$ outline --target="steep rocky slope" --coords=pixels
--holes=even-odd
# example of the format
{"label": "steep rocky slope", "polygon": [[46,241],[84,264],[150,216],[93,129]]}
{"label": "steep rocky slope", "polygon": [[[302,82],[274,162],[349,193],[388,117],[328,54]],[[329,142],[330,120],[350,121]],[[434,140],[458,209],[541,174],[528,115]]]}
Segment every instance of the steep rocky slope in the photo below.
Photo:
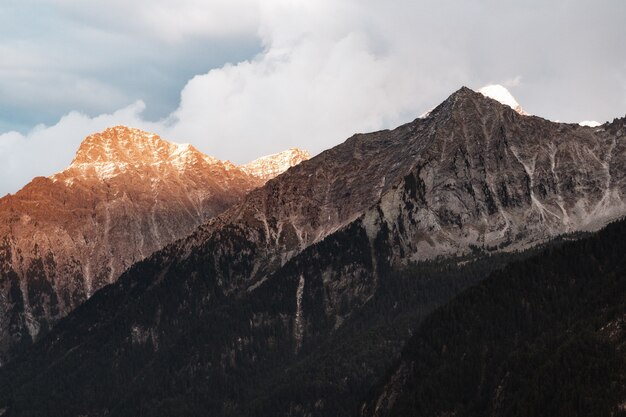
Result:
{"label": "steep rocky slope", "polygon": [[[80,146],[72,163],[66,170],[47,178],[38,177],[17,193],[0,199],[0,361],[4,363],[4,355],[27,345],[50,328],[57,321],[103,286],[113,282],[129,266],[177,239],[189,234],[200,224],[241,200],[245,193],[267,181],[267,172],[262,178],[249,174],[231,163],[206,156],[191,146],[170,143],[154,135],[135,129],[119,126],[87,137]],[[263,160],[272,166],[272,174],[278,174],[271,157]],[[281,169],[301,160],[292,157]]]}
{"label": "steep rocky slope", "polygon": [[466,291],[426,319],[408,342],[400,360],[361,408],[359,415],[371,417],[396,416],[581,416],[626,416],[626,257],[626,221],[620,221],[589,237],[543,252],[528,260],[510,265],[480,284]]}
{"label": "steep rocky slope", "polygon": [[[390,131],[359,135],[305,163],[250,195],[245,202],[202,228],[187,244],[189,251],[194,246],[216,246],[212,256],[216,265],[232,259],[245,270],[235,272],[218,268],[217,275],[226,287],[239,285],[241,280],[252,285],[297,253],[331,233],[357,220],[363,224],[370,241],[383,231],[389,235],[393,265],[449,254],[459,254],[475,248],[488,250],[524,248],[564,233],[595,229],[625,212],[623,197],[626,187],[626,132],[623,119],[595,128],[549,122],[537,117],[520,115],[511,109],[464,87],[426,117]],[[250,252],[232,251],[240,240],[250,246]]]}
{"label": "steep rocky slope", "polygon": [[[538,117],[520,115],[510,108],[464,87],[431,112],[429,116],[392,130],[354,136],[341,145],[325,152],[251,194],[244,202],[205,226],[186,242],[187,251],[196,246],[214,246],[216,250],[211,256],[216,265],[234,261],[242,271],[216,270],[222,286],[240,286],[242,279],[251,286],[303,249],[356,220],[363,224],[371,241],[384,229],[393,239],[392,265],[480,248],[487,250],[524,248],[563,233],[597,228],[626,211],[622,196],[626,188],[626,148],[624,120],[594,128],[550,122]],[[236,242],[247,242],[250,252],[239,252]]]}
{"label": "steep rocky slope", "polygon": [[413,167],[397,188],[382,197],[378,205],[380,214],[371,211],[369,223],[383,222],[394,233],[403,237],[398,241],[397,253],[401,259],[406,254],[413,259],[461,251],[473,246],[487,249],[524,247],[559,234],[580,230],[591,230],[624,213],[626,147],[624,118],[593,129],[571,124],[553,123],[534,116],[522,116],[502,105],[464,88],[435,110],[420,125],[429,144],[415,158]]}
{"label": "steep rocky slope", "polygon": [[[440,270],[426,280],[435,299],[420,298],[423,287],[405,279],[389,289],[394,275],[411,263],[443,255],[482,254],[532,246],[564,233],[596,228],[624,212],[625,119],[595,128],[553,123],[537,117],[519,115],[515,110],[463,87],[425,117],[390,131],[360,135],[299,165],[247,195],[244,201],[203,225],[195,233],[133,266],[114,284],[101,291],[57,326],[50,336],[0,372],[0,399],[11,415],[42,415],[58,406],[70,415],[167,415],[175,412],[179,415],[265,415],[336,415],[338,401],[327,401],[329,392],[343,393],[350,398],[368,388],[383,367],[341,358],[355,368],[349,376],[337,374],[329,365],[333,355],[322,356],[317,365],[329,372],[315,384],[315,390],[262,392],[261,386],[286,385],[282,377],[302,369],[315,369],[305,362],[323,350],[327,340],[352,332],[352,340],[364,341],[377,322],[376,315],[363,313],[375,302],[418,317],[482,276],[456,273],[439,282]],[[383,336],[372,347],[371,356],[396,353]],[[389,303],[402,287],[412,288],[405,303]],[[392,341],[401,344],[411,327],[403,326]],[[36,405],[24,400],[35,396],[42,399]]]}

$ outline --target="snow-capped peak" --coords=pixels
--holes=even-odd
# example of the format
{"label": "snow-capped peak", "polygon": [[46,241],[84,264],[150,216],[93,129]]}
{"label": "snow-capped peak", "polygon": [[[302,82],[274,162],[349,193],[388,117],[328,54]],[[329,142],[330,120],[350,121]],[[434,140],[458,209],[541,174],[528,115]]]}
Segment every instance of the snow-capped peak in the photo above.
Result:
{"label": "snow-capped peak", "polygon": [[601,125],[602,124],[596,121],[583,121],[579,123],[580,126],[595,127],[597,127]]}
{"label": "snow-capped peak", "polygon": [[275,154],[262,157],[240,167],[228,161],[222,161],[204,154],[188,143],[180,144],[167,141],[155,134],[124,126],[115,126],[89,136],[82,142],[70,166],[65,170],[50,177],[53,181],[62,180],[72,184],[74,177],[100,179],[109,179],[127,173],[143,175],[147,172],[154,174],[182,173],[186,171],[207,169],[225,172],[232,171],[227,177],[244,173],[264,182],[280,174],[295,165],[310,158],[309,153],[295,148]]}
{"label": "snow-capped peak", "polygon": [[522,115],[528,115],[517,101],[507,89],[501,85],[496,84],[492,85],[488,85],[480,89],[479,92],[485,96],[493,99],[499,102],[512,108],[518,113]]}
{"label": "snow-capped peak", "polygon": [[82,142],[68,170],[82,176],[94,176],[101,179],[111,178],[130,170],[144,170],[150,167],[150,169],[184,171],[200,161],[205,162],[210,165],[220,163],[217,159],[205,155],[189,144],[178,144],[166,141],[155,134],[124,126],[115,126],[89,136]]}
{"label": "snow-capped peak", "polygon": [[266,181],[278,175],[303,161],[310,159],[310,154],[306,151],[295,148],[287,149],[289,150],[259,158],[239,167],[244,171],[250,175]]}

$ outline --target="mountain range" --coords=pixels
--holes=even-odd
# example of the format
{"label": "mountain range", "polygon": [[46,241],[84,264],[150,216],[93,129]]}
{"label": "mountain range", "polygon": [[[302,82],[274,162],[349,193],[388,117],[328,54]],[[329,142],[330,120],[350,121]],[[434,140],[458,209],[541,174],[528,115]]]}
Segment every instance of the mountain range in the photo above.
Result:
{"label": "mountain range", "polygon": [[293,149],[239,166],[204,155],[192,146],[170,143],[153,134],[121,126],[117,126],[87,137],[81,144],[71,165],[63,171],[49,177],[38,177],[14,195],[9,195],[0,199],[0,270],[3,279],[0,291],[0,355],[2,362],[43,335],[60,319],[102,287],[115,281],[120,274],[134,263],[180,238],[187,236],[198,226],[241,200],[247,192],[264,184],[267,180],[308,157],[306,152]]}
{"label": "mountain range", "polygon": [[[58,322],[48,334],[0,369],[0,406],[6,416],[45,415],[133,416],[140,415],[288,416],[403,415],[422,409],[429,415],[479,415],[486,410],[501,410],[492,415],[512,415],[493,398],[499,394],[498,381],[521,385],[519,357],[499,369],[493,358],[502,358],[515,341],[517,348],[580,317],[572,315],[578,305],[590,306],[583,296],[560,314],[538,314],[589,289],[589,304],[622,308],[610,294],[621,294],[619,272],[611,283],[612,292],[595,296],[596,284],[584,285],[584,277],[620,268],[619,244],[608,254],[617,232],[595,232],[626,213],[626,117],[596,127],[551,122],[463,87],[428,114],[395,129],[357,135],[254,188],[187,235],[140,260]],[[281,170],[224,166],[223,170],[241,180],[265,181],[260,172],[277,173]],[[499,295],[510,302],[524,273],[532,274],[521,307],[513,302],[492,305]],[[618,410],[621,391],[617,389],[590,406],[595,410]],[[512,330],[530,317],[537,327],[503,333],[502,342],[492,334],[513,317]],[[581,276],[556,275],[556,267],[578,257]],[[476,357],[466,374],[451,368],[467,357],[457,343],[471,343],[466,351]],[[112,169],[94,156],[99,174],[104,179]],[[607,347],[619,369],[618,342]],[[561,288],[565,298],[554,304],[541,298],[544,293],[558,298]],[[607,258],[585,263],[582,254],[588,254]],[[613,326],[615,316],[608,315],[597,322]],[[484,347],[472,337],[486,333]],[[478,391],[464,390],[463,383],[480,386]],[[580,320],[595,319],[591,307]],[[450,393],[438,397],[429,388]],[[546,358],[529,352],[540,364]],[[514,389],[501,398],[515,398]],[[514,315],[522,307],[528,316]],[[556,253],[561,264],[549,260]],[[469,337],[462,330],[476,328]],[[50,183],[68,182],[60,177]]]}

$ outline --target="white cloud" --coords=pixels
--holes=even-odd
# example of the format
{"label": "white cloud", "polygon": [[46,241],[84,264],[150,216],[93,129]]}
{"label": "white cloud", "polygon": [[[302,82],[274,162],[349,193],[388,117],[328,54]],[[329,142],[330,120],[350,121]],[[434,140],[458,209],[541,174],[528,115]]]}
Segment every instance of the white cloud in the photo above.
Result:
{"label": "white cloud", "polygon": [[522,85],[522,75],[518,75],[513,78],[511,78],[507,79],[500,83],[502,85],[509,88],[516,87],[518,87]]}
{"label": "white cloud", "polygon": [[77,110],[93,116],[102,113],[110,113],[139,99],[148,103],[147,117],[154,119],[164,116],[175,109],[180,90],[191,77],[228,62],[236,62],[254,55],[261,49],[258,37],[259,14],[256,0],[228,0],[218,1],[182,0],[174,2],[162,0],[110,1],[94,0],[89,2],[70,0],[21,0],[17,2],[0,2],[0,93],[0,127],[24,131],[38,123],[52,124],[68,111]]}
{"label": "white cloud", "polygon": [[[563,15],[561,2],[509,6],[493,0],[477,3],[445,1],[432,3],[398,0],[392,4],[371,0],[282,0],[188,1],[178,2],[140,0],[130,3],[119,0],[91,2],[89,7],[79,0],[49,1],[77,22],[83,22],[89,34],[136,42],[135,36],[165,38],[159,45],[184,44],[188,38],[230,36],[234,33],[253,33],[263,47],[258,55],[234,64],[227,64],[191,78],[182,90],[178,108],[159,122],[147,122],[142,102],[93,118],[73,112],[51,127],[40,127],[23,136],[12,133],[0,136],[0,191],[14,191],[34,175],[48,175],[66,166],[83,136],[117,123],[148,129],[177,142],[190,142],[211,155],[239,163],[292,146],[300,146],[315,153],[338,143],[353,133],[390,127],[413,119],[463,85],[475,88],[496,81],[513,88],[528,111],[551,118],[581,120],[587,118],[602,120],[602,114],[614,114],[623,103],[621,91],[610,92],[625,61],[623,50],[612,48],[612,55],[596,52],[603,39],[618,39],[626,34],[620,15],[626,18],[626,6],[605,7],[607,20],[597,19],[592,37],[570,31],[587,11],[582,5]],[[84,87],[92,97],[103,97],[112,102],[124,100],[95,80]],[[572,46],[582,42],[595,53],[590,58]],[[580,89],[592,79],[594,88]],[[543,14],[534,11],[541,4]]]}
{"label": "white cloud", "polygon": [[[393,29],[385,32],[387,7],[373,2],[365,6],[360,2],[319,0],[315,2],[276,0],[263,2],[259,32],[265,46],[264,52],[252,60],[210,71],[191,80],[182,92],[180,107],[169,118],[168,137],[190,140],[212,155],[242,162],[262,154],[293,146],[305,147],[315,153],[338,143],[353,133],[388,127],[412,119],[432,103],[432,96],[459,86],[457,82],[465,78],[463,65],[455,64],[455,58],[442,49],[423,48],[408,36],[414,23],[408,17],[395,23]],[[446,69],[434,75],[423,70],[436,62]],[[405,9],[409,2],[400,2]]]}
{"label": "white cloud", "polygon": [[92,118],[77,112],[72,112],[65,116],[54,126],[48,127],[42,125],[36,127],[26,135],[15,132],[0,134],[0,196],[8,192],[13,192],[36,176],[46,176],[61,170],[69,164],[82,139],[91,133],[100,131],[110,126],[120,124],[136,125],[150,130],[151,125],[141,120],[141,113],[145,107],[143,102],[139,101],[114,113],[102,115]]}
{"label": "white cloud", "polygon": [[87,6],[83,0],[30,0],[30,2],[42,7],[51,7],[76,21],[80,21],[91,28],[100,28],[108,31],[112,29],[119,33],[131,33],[135,36],[148,37],[156,37],[171,42],[181,41],[188,37],[213,37],[239,35],[256,31],[258,24],[258,1],[254,0],[135,0],[130,2],[126,0],[91,0]]}

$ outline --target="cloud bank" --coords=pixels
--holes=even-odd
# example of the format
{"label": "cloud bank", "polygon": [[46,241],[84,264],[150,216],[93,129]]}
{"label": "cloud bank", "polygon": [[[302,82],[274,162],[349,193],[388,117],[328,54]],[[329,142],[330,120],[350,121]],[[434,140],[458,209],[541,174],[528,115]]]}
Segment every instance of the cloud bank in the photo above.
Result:
{"label": "cloud bank", "polygon": [[[58,71],[76,88],[86,90],[89,97],[119,104],[119,109],[90,118],[87,104],[80,106],[50,126],[40,125],[24,134],[12,132],[0,135],[0,194],[17,190],[35,175],[48,175],[67,166],[83,136],[117,123],[153,131],[176,142],[190,142],[208,154],[240,163],[296,145],[315,153],[339,143],[353,133],[388,128],[411,120],[438,103],[463,84],[476,89],[493,82],[506,85],[529,113],[566,121],[603,120],[625,114],[626,102],[625,80],[626,54],[620,44],[626,37],[626,3],[606,0],[592,3],[568,0],[515,2],[488,0],[470,3],[458,1],[422,2],[399,0],[392,4],[369,0],[321,0],[207,1],[189,0],[174,9],[167,1],[108,2],[89,9],[77,0],[56,1],[56,12],[73,21],[84,22],[86,31],[152,45],[185,45],[199,41],[253,38],[257,47],[247,58],[221,64],[190,79],[180,93],[175,110],[156,120],[150,116],[151,97],[136,97],[132,102],[124,91],[106,88],[108,74],[81,87],[62,68]],[[25,53],[15,59],[24,61],[40,59]],[[121,47],[122,55],[133,53]]]}

